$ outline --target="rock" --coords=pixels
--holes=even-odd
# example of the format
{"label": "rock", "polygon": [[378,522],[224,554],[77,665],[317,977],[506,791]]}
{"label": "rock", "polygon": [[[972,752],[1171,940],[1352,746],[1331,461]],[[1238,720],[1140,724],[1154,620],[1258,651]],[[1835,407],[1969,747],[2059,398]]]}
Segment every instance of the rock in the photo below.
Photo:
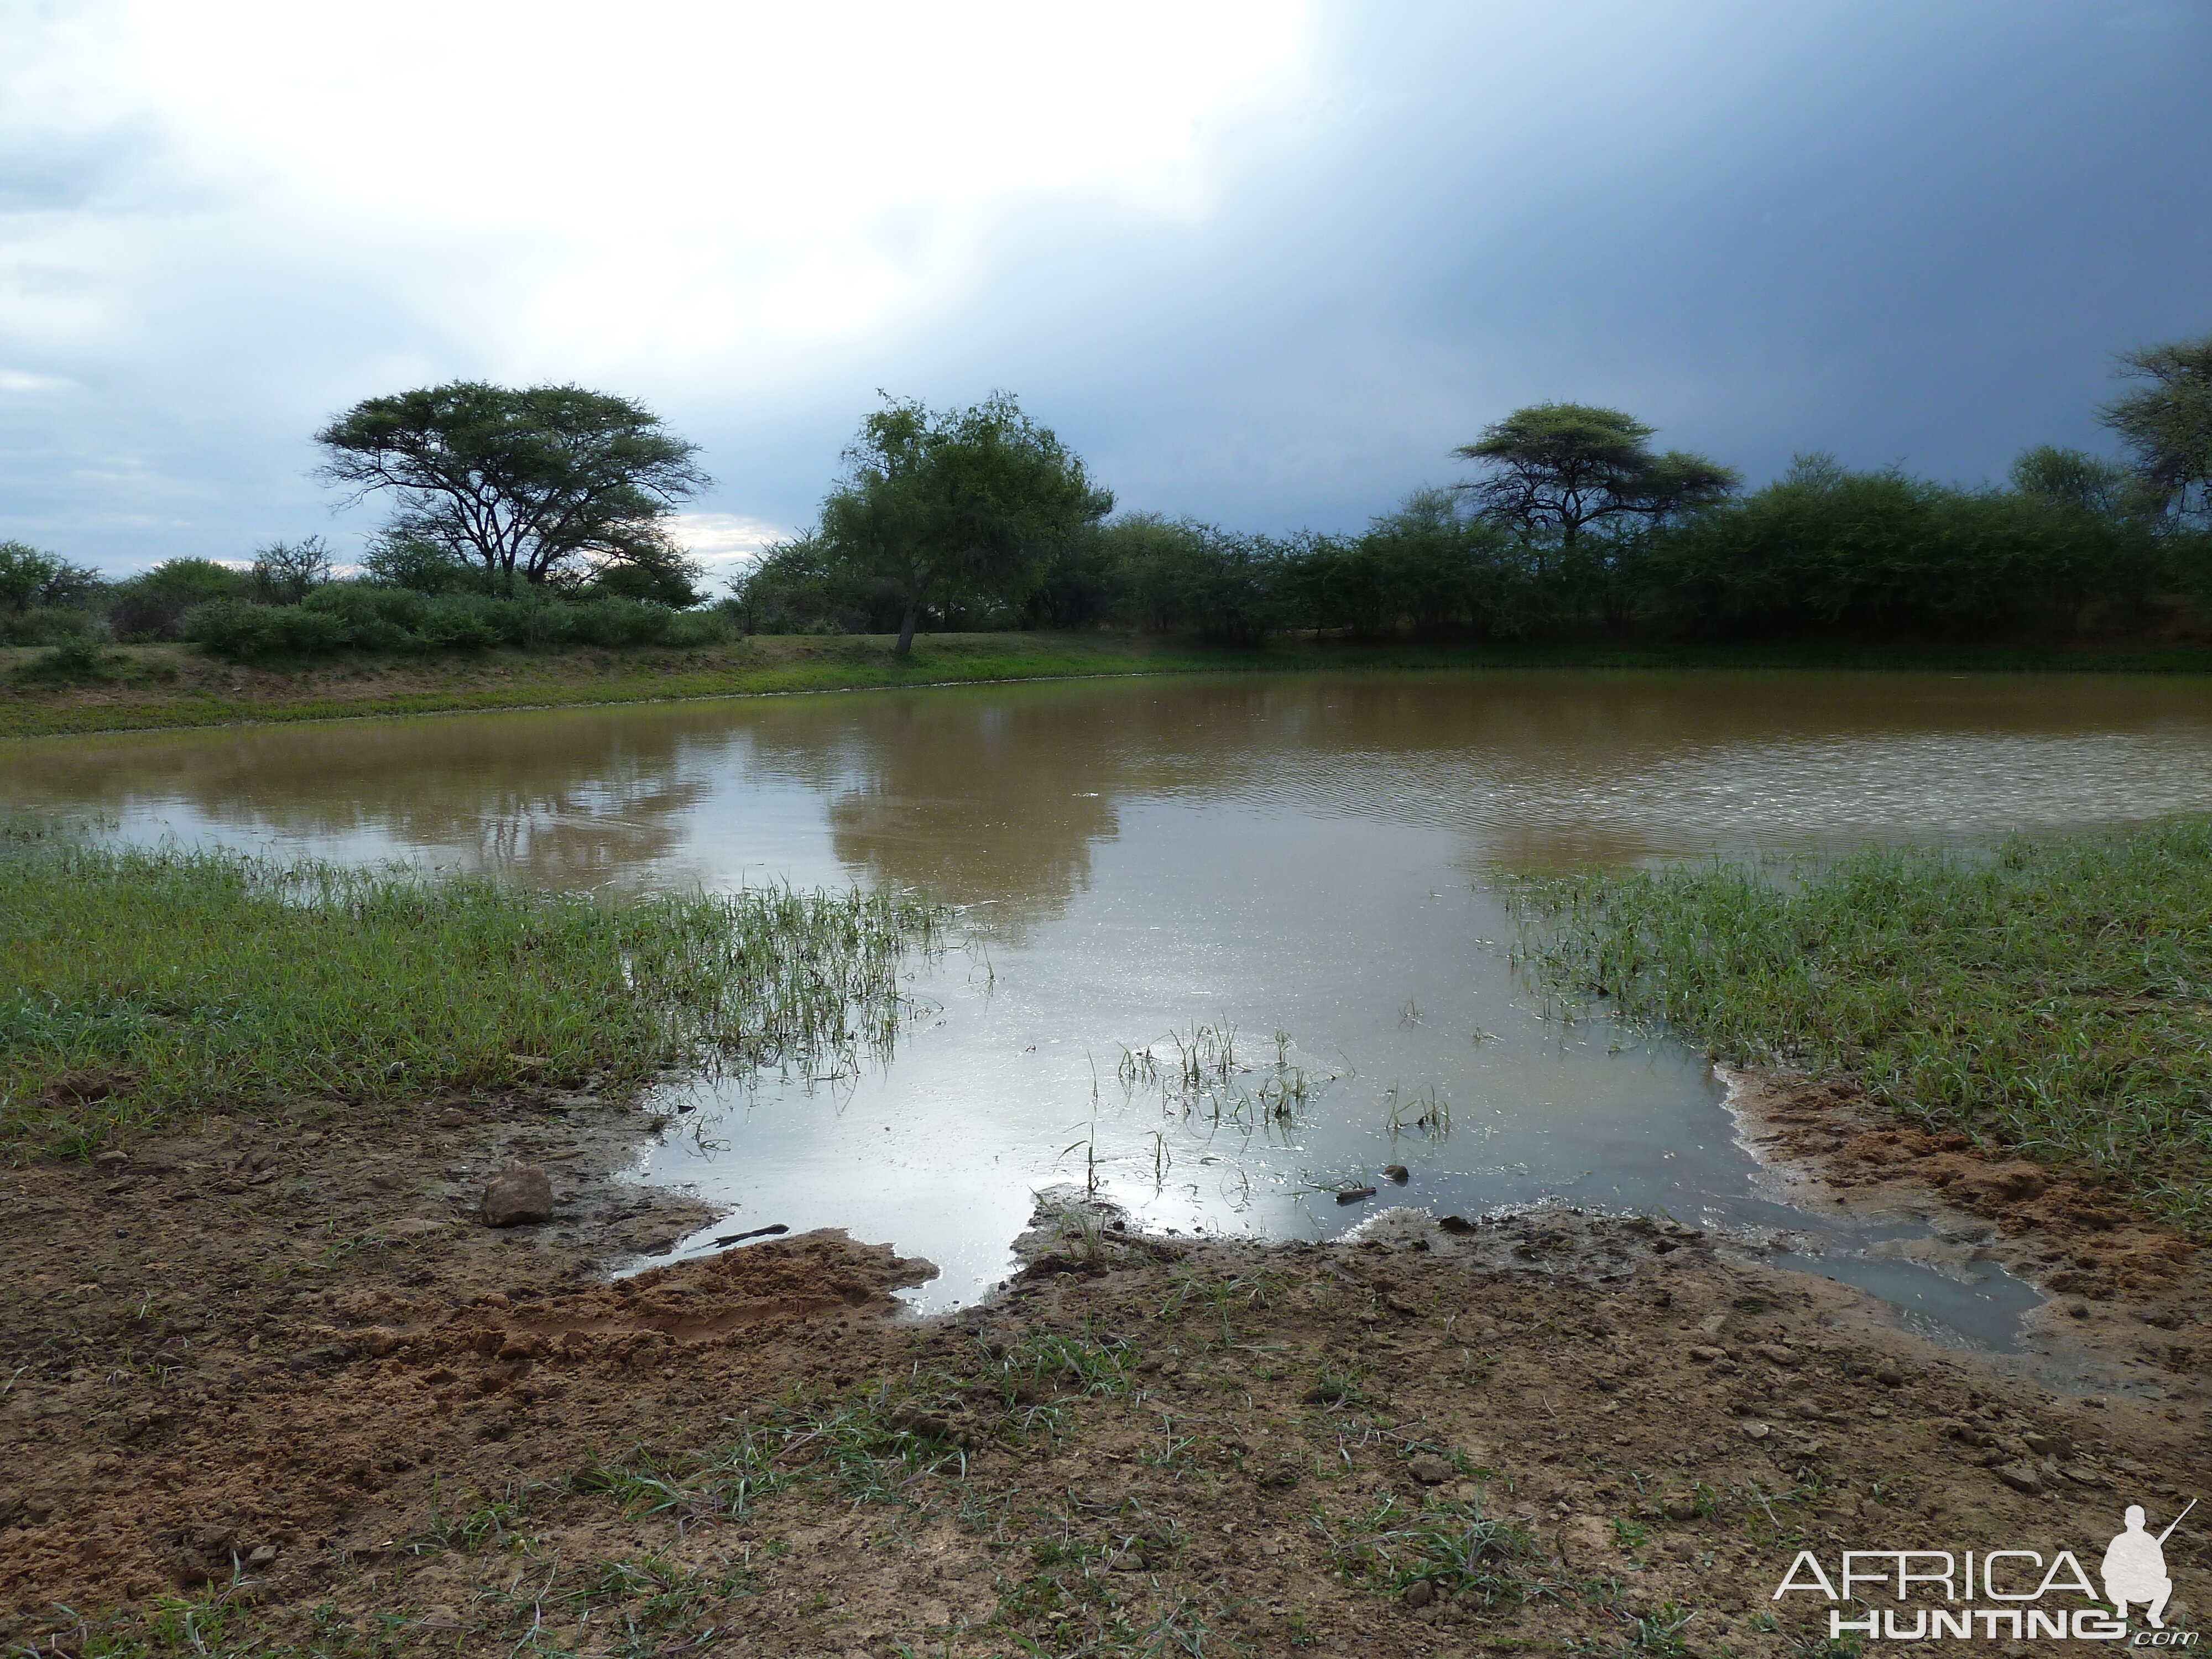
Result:
{"label": "rock", "polygon": [[1793,1369],[1799,1362],[1799,1357],[1792,1349],[1779,1344],[1763,1344],[1752,1347],[1750,1352],[1782,1369]]}
{"label": "rock", "polygon": [[512,1162],[495,1173],[486,1183],[480,1213],[484,1225],[498,1228],[550,1220],[553,1211],[552,1188],[549,1175],[542,1167]]}
{"label": "rock", "polygon": [[1696,1517],[1696,1505],[1692,1498],[1686,1494],[1677,1493],[1668,1497],[1662,1502],[1662,1511],[1669,1519],[1678,1522],[1686,1522]]}
{"label": "rock", "polygon": [[1997,1466],[1993,1472],[2002,1483],[2014,1490],[2031,1496],[2039,1493],[2043,1489],[2042,1477],[2037,1470],[2028,1466],[2015,1463]]}
{"label": "rock", "polygon": [[1395,1292],[1389,1292],[1382,1298],[1383,1305],[1393,1312],[1407,1316],[1416,1316],[1419,1310],[1416,1304],[1405,1297]]}
{"label": "rock", "polygon": [[2069,1437],[2029,1432],[2024,1436],[2025,1443],[2030,1451],[2039,1456],[2048,1455],[2063,1458],[2070,1455],[2074,1449],[2074,1443]]}
{"label": "rock", "polygon": [[1455,1215],[1449,1215],[1439,1218],[1437,1224],[1441,1230],[1453,1236],[1467,1236],[1477,1231],[1475,1225],[1464,1218]]}
{"label": "rock", "polygon": [[1885,1387],[1894,1388],[1901,1386],[1905,1380],[1902,1371],[1894,1363],[1885,1362],[1875,1369],[1873,1374],[1875,1381]]}
{"label": "rock", "polygon": [[1449,1461],[1433,1454],[1421,1454],[1409,1460],[1407,1470],[1414,1479],[1425,1486],[1438,1486],[1452,1479],[1456,1472]]}
{"label": "rock", "polygon": [[456,1129],[466,1127],[470,1121],[468,1114],[458,1109],[449,1109],[440,1113],[434,1121],[437,1127],[446,1129]]}
{"label": "rock", "polygon": [[95,1166],[104,1172],[114,1172],[128,1162],[128,1155],[120,1150],[110,1149],[96,1154],[92,1161]]}
{"label": "rock", "polygon": [[1335,1194],[1335,1200],[1340,1205],[1356,1202],[1376,1195],[1376,1188],[1364,1185],[1339,1189]]}
{"label": "rock", "polygon": [[390,1353],[398,1346],[398,1337],[397,1333],[386,1327],[374,1327],[354,1334],[350,1340],[361,1353],[374,1358],[381,1358]]}
{"label": "rock", "polygon": [[1434,1599],[1435,1592],[1432,1585],[1425,1580],[1418,1580],[1406,1587],[1401,1598],[1405,1606],[1412,1609],[1419,1609],[1427,1607]]}
{"label": "rock", "polygon": [[1747,1437],[1754,1440],[1763,1440],[1770,1437],[1772,1431],[1769,1425],[1763,1422],[1749,1422],[1741,1425],[1741,1431]]}
{"label": "rock", "polygon": [[1381,1173],[1384,1178],[1396,1184],[1406,1184],[1410,1178],[1410,1171],[1406,1165],[1394,1164],[1382,1167]]}
{"label": "rock", "polygon": [[275,1562],[280,1551],[275,1544],[264,1543],[253,1549],[246,1558],[246,1565],[253,1567],[263,1567]]}
{"label": "rock", "polygon": [[1688,1357],[1694,1364],[1709,1364],[1726,1358],[1725,1351],[1718,1347],[1700,1345],[1689,1349]]}

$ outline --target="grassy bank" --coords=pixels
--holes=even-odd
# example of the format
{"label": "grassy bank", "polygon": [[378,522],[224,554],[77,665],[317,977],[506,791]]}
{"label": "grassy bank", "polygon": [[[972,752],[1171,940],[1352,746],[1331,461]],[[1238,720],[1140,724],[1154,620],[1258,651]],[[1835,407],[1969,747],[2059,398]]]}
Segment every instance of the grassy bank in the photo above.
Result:
{"label": "grassy bank", "polygon": [[1869,851],[1825,866],[1718,866],[1520,881],[1512,894],[1533,927],[1526,949],[1540,975],[1568,994],[1613,998],[1631,1017],[1667,1024],[1736,1062],[1790,1061],[1848,1076],[1903,1116],[2117,1182],[2148,1208],[2205,1237],[2212,1229],[2212,821],[2195,817],[2117,834],[2010,839],[1982,852]]}
{"label": "grassy bank", "polygon": [[108,652],[90,677],[56,676],[40,651],[0,649],[0,738],[432,713],[1006,680],[1173,672],[1491,669],[1813,669],[2212,673],[2212,650],[2191,647],[2094,650],[1762,646],[1483,646],[1283,643],[1248,649],[1186,646],[1117,635],[996,634],[924,636],[907,661],[894,657],[888,636],[760,636],[703,648],[481,650],[413,659],[356,656],[290,665],[228,664],[185,646],[135,647]]}
{"label": "grassy bank", "polygon": [[416,1100],[443,1088],[483,1090],[525,1082],[632,1087],[672,1064],[806,1062],[826,1068],[890,1042],[901,1014],[896,974],[905,951],[930,945],[938,915],[926,905],[883,896],[767,891],[616,901],[526,891],[481,878],[384,874],[230,854],[97,848],[33,825],[0,826],[0,1146],[82,1150],[195,1114],[331,1097],[361,1103]]}

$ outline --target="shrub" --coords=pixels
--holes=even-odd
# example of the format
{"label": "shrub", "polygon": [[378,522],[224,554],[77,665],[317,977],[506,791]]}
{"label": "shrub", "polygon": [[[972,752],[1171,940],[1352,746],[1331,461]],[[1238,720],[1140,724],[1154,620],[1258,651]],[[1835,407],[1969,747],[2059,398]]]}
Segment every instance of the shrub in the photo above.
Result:
{"label": "shrub", "polygon": [[184,635],[217,654],[242,659],[271,656],[323,656],[354,644],[354,634],[343,617],[307,607],[269,605],[248,600],[219,599],[197,607],[185,618]]}
{"label": "shrub", "polygon": [[185,617],[198,607],[219,599],[243,599],[250,593],[251,580],[244,574],[207,559],[188,558],[167,561],[149,571],[115,586],[112,592],[106,620],[118,639],[143,641],[173,640],[180,637]]}

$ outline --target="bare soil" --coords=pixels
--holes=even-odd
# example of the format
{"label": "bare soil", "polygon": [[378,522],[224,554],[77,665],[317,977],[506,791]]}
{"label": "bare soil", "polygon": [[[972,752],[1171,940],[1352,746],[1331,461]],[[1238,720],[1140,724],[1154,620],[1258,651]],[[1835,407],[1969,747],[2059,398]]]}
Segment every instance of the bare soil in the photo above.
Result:
{"label": "bare soil", "polygon": [[[158,1650],[791,1655],[1465,1653],[1522,1649],[1778,1656],[1827,1632],[1824,1601],[1771,1595],[1800,1548],[2072,1549],[2091,1565],[2132,1502],[2162,1526],[2212,1475],[2203,1412],[2203,1263],[2087,1186],[1877,1121],[1849,1091],[1769,1077],[1740,1081],[1735,1102],[1781,1182],[1984,1226],[1983,1249],[2050,1287],[2036,1342],[2098,1389],[2062,1393],[2033,1370],[1922,1340],[1847,1285],[1774,1267],[1753,1241],[1554,1206],[1470,1222],[1396,1209],[1334,1246],[1147,1239],[1073,1193],[1044,1204],[1012,1287],[988,1305],[930,1322],[902,1316],[892,1292],[934,1270],[833,1232],[763,1241],[611,1279],[708,1215],[621,1179],[637,1117],[587,1097],[429,1103],[410,1117],[364,1122],[334,1108],[280,1123],[217,1119],[103,1164],[36,1163],[0,1173],[0,1638],[46,1653]],[[488,1171],[514,1157],[553,1174],[552,1222],[494,1231],[470,1214]],[[2166,1545],[2181,1629],[2212,1599],[2204,1530],[2189,1522]]]}

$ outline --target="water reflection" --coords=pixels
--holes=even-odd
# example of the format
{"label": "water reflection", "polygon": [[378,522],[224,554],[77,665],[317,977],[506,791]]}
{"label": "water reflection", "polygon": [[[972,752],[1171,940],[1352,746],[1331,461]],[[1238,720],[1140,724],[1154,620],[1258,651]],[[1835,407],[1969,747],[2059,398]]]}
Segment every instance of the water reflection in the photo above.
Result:
{"label": "water reflection", "polygon": [[340,855],[420,857],[553,885],[717,881],[750,872],[884,881],[1050,915],[1091,880],[1094,852],[1139,800],[1205,801],[1448,829],[1463,838],[1462,861],[1513,866],[1619,863],[1753,845],[1800,846],[2142,817],[2212,805],[2205,698],[2195,681],[2142,678],[1516,672],[1392,677],[1229,677],[951,689],[50,740],[9,744],[0,791],[15,805],[106,811],[132,832],[316,846]]}
{"label": "water reflection", "polygon": [[[916,988],[933,1010],[890,1066],[836,1097],[769,1085],[702,1097],[696,1138],[656,1156],[655,1178],[691,1182],[736,1207],[732,1224],[853,1225],[948,1268],[923,1299],[957,1301],[998,1277],[1035,1187],[1086,1170],[1158,1224],[1329,1233],[1358,1218],[1316,1188],[1395,1160],[1413,1167],[1413,1201],[1469,1210],[1554,1194],[1722,1219],[1762,1219],[1709,1075],[1680,1046],[1556,1023],[1494,947],[1510,928],[1480,878],[1490,867],[1626,863],[1746,848],[1819,849],[1875,840],[2096,823],[2212,808],[2212,715],[2197,682],[2143,678],[1517,672],[1463,675],[1225,677],[941,689],[35,742],[0,748],[0,799],[112,816],[124,835],[295,848],[343,858],[410,857],[555,886],[893,883],[966,905],[980,945]],[[1281,1028],[1311,1076],[1335,1078],[1282,1133],[1190,1123],[1111,1086],[1121,1052],[1202,1021],[1229,1021],[1261,1046]],[[1449,1104],[1449,1134],[1393,1129],[1390,1105],[1423,1094]],[[2003,1318],[1930,1279],[1920,1291],[1965,1329]]]}

